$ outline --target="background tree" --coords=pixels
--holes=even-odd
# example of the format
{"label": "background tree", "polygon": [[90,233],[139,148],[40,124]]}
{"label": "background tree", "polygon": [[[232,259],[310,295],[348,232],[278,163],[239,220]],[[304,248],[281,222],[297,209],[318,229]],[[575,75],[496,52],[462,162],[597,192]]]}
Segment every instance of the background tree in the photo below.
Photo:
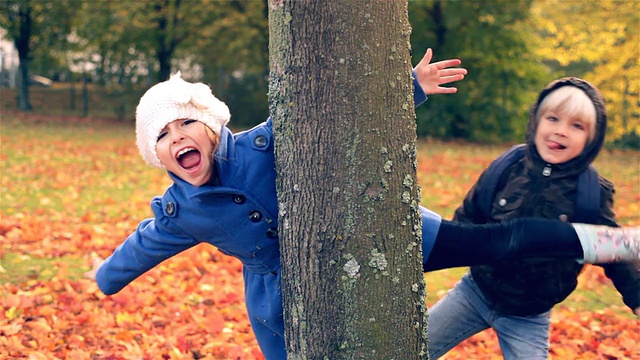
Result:
{"label": "background tree", "polygon": [[[83,2],[79,4],[83,21],[79,22],[75,30],[77,36],[73,55],[76,63],[86,63],[93,71],[93,77],[98,84],[106,86],[110,88],[116,85],[132,84],[140,80],[140,75],[146,73],[149,67],[149,59],[153,53],[149,41],[145,40],[138,30],[136,21],[132,21],[129,14],[135,10],[136,2],[104,1],[96,2]],[[152,81],[148,81],[145,85],[150,85]]]}
{"label": "background tree", "polygon": [[172,62],[179,47],[192,38],[202,34],[202,29],[212,22],[216,20],[217,2],[208,0],[203,0],[196,3],[180,0],[154,0],[141,2],[132,2],[126,5],[131,9],[129,15],[133,20],[137,43],[147,50],[146,55],[154,57],[155,61],[149,63],[154,82],[164,81],[169,77],[172,67]]}
{"label": "background tree", "polygon": [[153,0],[141,2],[122,2],[118,1],[86,2],[82,4],[87,20],[78,28],[80,36],[99,58],[96,62],[101,78],[114,74],[120,83],[138,81],[141,73],[147,72],[149,76],[147,85],[168,79],[171,72],[185,68],[187,76],[200,76],[191,72],[196,71],[189,68],[196,67],[192,60],[197,49],[198,40],[211,34],[209,30],[220,18],[220,8],[227,6],[227,2],[220,2],[205,0],[196,3],[180,0]]}
{"label": "background tree", "polygon": [[421,264],[419,197],[416,178],[415,115],[413,109],[407,0],[371,0],[364,8],[360,2],[346,1],[325,2],[282,0],[270,2],[270,106],[274,121],[283,285],[287,346],[289,359],[413,359],[426,358],[425,290]]}
{"label": "background tree", "polygon": [[239,127],[250,127],[268,117],[268,101],[267,97],[269,60],[268,38],[269,34],[266,1],[225,1],[217,4],[219,15],[218,20],[211,22],[202,35],[195,38],[189,49],[191,55],[195,55],[193,62],[202,65],[202,80],[212,85],[216,94],[229,105],[232,115],[232,125]]}
{"label": "background tree", "polygon": [[35,54],[39,55],[38,60],[41,65],[52,59],[52,54],[64,46],[62,45],[66,40],[70,30],[73,11],[64,0],[45,2],[29,0],[6,0],[0,2],[0,27],[7,29],[7,35],[13,42],[18,53],[19,61],[17,102],[19,110],[28,111],[32,109],[29,97],[30,67]]}
{"label": "background tree", "polygon": [[260,1],[219,1],[207,2],[155,1],[139,2],[99,1],[101,2],[81,2],[84,22],[78,24],[76,55],[78,61],[91,62],[95,68],[95,78],[113,91],[121,91],[135,84],[141,84],[145,89],[162,77],[162,73],[181,70],[185,78],[210,84],[217,96],[228,104],[233,115],[233,125],[239,127],[250,127],[268,115],[267,89],[268,57],[268,26],[265,3]]}
{"label": "background tree", "polygon": [[0,2],[0,23],[8,32],[8,36],[13,39],[14,44],[18,52],[19,61],[18,84],[17,100],[19,109],[25,111],[29,111],[32,109],[29,98],[29,63],[31,55],[33,26],[34,17],[37,17],[37,12],[29,0],[23,1],[14,1]]}
{"label": "background tree", "polygon": [[[640,148],[640,95],[639,2],[608,0],[580,3],[555,0],[471,1],[420,0],[409,2],[410,21],[414,30],[411,37],[413,48],[421,52],[427,47],[434,47],[436,60],[454,57],[461,58],[470,72],[457,95],[445,98],[417,110],[418,133],[422,136],[493,143],[522,141],[529,108],[544,85],[557,77],[570,75],[585,78],[600,88],[606,98],[610,122],[609,144]],[[8,38],[24,45],[25,36],[20,36],[20,12],[32,14],[29,54],[21,61],[26,71],[52,76],[60,73],[90,71],[92,79],[106,85],[109,92],[124,94],[121,102],[137,98],[140,90],[148,87],[172,71],[181,70],[187,79],[208,82],[219,97],[228,103],[233,114],[232,125],[243,129],[256,124],[267,115],[268,39],[266,2],[233,0],[224,1],[204,0],[198,2],[179,0],[121,1],[110,0],[87,2],[63,0],[36,1],[30,0],[7,0],[0,3],[0,26],[8,30]],[[18,92],[23,108],[28,108],[28,89],[25,85]]]}
{"label": "background tree", "polygon": [[523,138],[529,102],[549,79],[544,66],[534,57],[530,55],[533,51],[529,42],[530,30],[525,26],[532,1],[490,2],[455,2],[439,0],[409,2],[409,15],[413,29],[412,38],[413,49],[433,48],[437,59],[452,58],[461,58],[469,72],[463,83],[456,86],[460,89],[457,94],[418,110],[418,134],[440,138],[459,138],[483,142],[496,142]]}
{"label": "background tree", "polygon": [[640,121],[638,113],[640,78],[639,64],[640,4],[636,1],[617,1],[577,2],[521,0],[510,2],[454,2],[438,0],[426,0],[409,2],[409,15],[413,27],[412,42],[414,49],[433,47],[438,58],[460,57],[469,71],[469,76],[459,85],[460,91],[455,97],[448,97],[418,111],[418,134],[443,138],[461,138],[473,141],[488,142],[522,141],[529,108],[544,85],[557,77],[576,76],[587,79],[599,88],[606,98],[610,121],[609,139],[625,146],[640,147]]}

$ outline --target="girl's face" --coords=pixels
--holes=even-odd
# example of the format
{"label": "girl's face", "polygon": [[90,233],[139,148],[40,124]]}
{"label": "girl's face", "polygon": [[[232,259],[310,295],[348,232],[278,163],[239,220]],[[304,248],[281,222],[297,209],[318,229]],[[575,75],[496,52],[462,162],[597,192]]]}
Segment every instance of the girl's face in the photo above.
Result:
{"label": "girl's face", "polygon": [[216,137],[212,130],[203,123],[192,119],[179,119],[170,123],[161,131],[156,145],[156,149],[159,159],[168,171],[170,171],[185,181],[195,186],[200,186],[208,182],[212,175],[213,165],[213,153],[217,144]]}
{"label": "girl's face", "polygon": [[563,112],[547,110],[540,114],[537,130],[535,136],[535,146],[542,159],[551,164],[559,164],[567,162],[579,156],[583,151],[589,140],[592,126],[581,118],[569,116]]}

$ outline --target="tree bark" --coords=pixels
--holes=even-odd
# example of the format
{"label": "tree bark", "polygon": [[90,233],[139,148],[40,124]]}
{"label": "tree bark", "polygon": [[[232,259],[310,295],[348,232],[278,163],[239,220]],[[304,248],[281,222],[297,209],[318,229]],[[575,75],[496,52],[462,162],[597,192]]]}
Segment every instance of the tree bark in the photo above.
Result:
{"label": "tree bark", "polygon": [[18,97],[17,95],[18,108],[23,111],[31,111],[32,107],[30,102],[29,91],[30,80],[29,69],[29,65],[31,46],[31,37],[33,30],[32,6],[29,0],[18,5],[18,36],[15,37],[14,44],[18,52],[19,60]]}
{"label": "tree bark", "polygon": [[[175,47],[173,46],[174,40],[169,31],[170,12],[168,1],[163,3],[158,3],[154,4],[154,10],[157,15],[155,20],[157,25],[156,32],[156,55],[159,65],[158,77],[157,81],[161,82],[166,80],[169,78],[171,71],[171,60]],[[174,16],[176,11],[174,8]]]}
{"label": "tree bark", "polygon": [[412,88],[407,0],[335,0],[319,2],[308,0],[269,0],[270,37],[270,106],[274,127],[282,269],[282,284],[288,359],[427,359],[425,288],[421,264],[421,225],[418,207],[420,195],[416,175],[416,131]]}
{"label": "tree bark", "polygon": [[18,71],[19,69],[18,86],[18,94],[17,96],[18,108],[23,111],[27,112],[32,110],[29,93],[29,72],[28,67],[29,61],[28,57],[23,57],[19,54],[19,64]]}

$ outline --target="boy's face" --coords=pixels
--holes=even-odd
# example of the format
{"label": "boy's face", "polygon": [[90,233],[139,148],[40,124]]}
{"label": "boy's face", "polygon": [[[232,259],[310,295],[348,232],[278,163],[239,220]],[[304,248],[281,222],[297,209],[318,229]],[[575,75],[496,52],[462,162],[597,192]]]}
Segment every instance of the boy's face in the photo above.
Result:
{"label": "boy's face", "polygon": [[191,119],[179,119],[170,123],[161,131],[156,145],[156,149],[159,159],[168,171],[170,171],[185,181],[195,186],[200,186],[208,182],[212,175],[214,143],[215,135],[204,123]]}
{"label": "boy's face", "polygon": [[567,162],[577,157],[582,153],[588,142],[591,126],[580,118],[572,117],[562,113],[551,111],[544,111],[540,116],[535,136],[535,146],[542,159],[551,164],[559,164]]}

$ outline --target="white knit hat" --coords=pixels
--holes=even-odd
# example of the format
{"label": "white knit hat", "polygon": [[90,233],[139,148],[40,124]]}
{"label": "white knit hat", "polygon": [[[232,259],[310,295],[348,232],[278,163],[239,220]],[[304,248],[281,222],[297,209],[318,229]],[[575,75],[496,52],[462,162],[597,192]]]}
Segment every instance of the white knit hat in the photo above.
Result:
{"label": "white knit hat", "polygon": [[165,126],[174,120],[183,119],[193,119],[202,122],[217,134],[221,134],[221,128],[229,122],[230,112],[227,106],[213,95],[209,86],[202,83],[190,83],[183,80],[178,72],[165,81],[157,84],[150,88],[141,98],[136,110],[136,126],[137,146],[141,155],[147,163],[155,167],[163,168],[156,151],[157,137]]}

